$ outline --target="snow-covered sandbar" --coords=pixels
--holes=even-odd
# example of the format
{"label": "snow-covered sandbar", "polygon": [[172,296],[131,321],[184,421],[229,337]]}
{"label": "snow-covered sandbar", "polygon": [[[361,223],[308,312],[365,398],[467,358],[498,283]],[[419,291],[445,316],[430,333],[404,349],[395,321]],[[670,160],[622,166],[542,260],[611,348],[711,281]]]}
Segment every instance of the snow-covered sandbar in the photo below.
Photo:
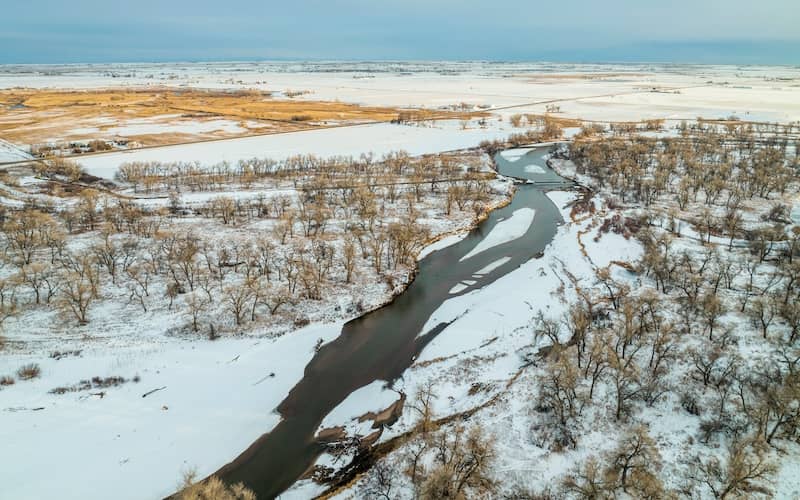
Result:
{"label": "snow-covered sandbar", "polygon": [[473,248],[470,252],[460,259],[461,262],[489,249],[522,237],[528,230],[533,222],[535,215],[535,210],[527,207],[515,210],[510,218],[498,222],[488,235]]}

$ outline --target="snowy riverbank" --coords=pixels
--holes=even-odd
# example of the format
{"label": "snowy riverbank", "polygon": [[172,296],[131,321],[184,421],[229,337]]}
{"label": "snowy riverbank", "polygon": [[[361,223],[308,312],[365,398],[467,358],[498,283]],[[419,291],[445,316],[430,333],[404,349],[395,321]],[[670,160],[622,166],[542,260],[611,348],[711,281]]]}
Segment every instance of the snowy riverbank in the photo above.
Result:
{"label": "snowy riverbank", "polygon": [[[447,300],[431,317],[429,324],[454,321],[428,344],[418,359],[391,388],[376,383],[355,392],[326,418],[321,428],[344,425],[349,435],[364,435],[370,428],[357,420],[364,413],[380,410],[398,398],[398,390],[410,396],[433,380],[436,394],[435,412],[438,416],[453,414],[476,406],[503,392],[507,383],[525,362],[531,343],[530,322],[535,309],[542,308],[550,316],[556,317],[564,311],[568,301],[576,298],[574,286],[570,279],[587,286],[593,282],[595,274],[590,259],[602,260],[607,251],[598,246],[586,257],[581,252],[576,238],[591,225],[591,219],[578,223],[568,222],[560,227],[556,236],[541,258],[531,260],[488,286]],[[300,482],[281,497],[287,499],[301,499],[321,492],[325,489],[306,480]],[[386,440],[405,432],[413,426],[415,419],[413,412],[406,411],[395,425],[384,430],[381,440]],[[569,220],[568,204],[576,198],[576,192],[548,192],[548,197],[559,207],[565,220]],[[518,426],[525,423],[505,422],[503,431],[512,441],[524,434]],[[322,456],[320,463],[337,466],[346,465],[348,457]],[[537,470],[545,471],[557,465],[545,461],[537,464]],[[628,252],[633,255],[640,250],[637,242],[630,240]],[[519,404],[518,395],[508,395],[508,404]],[[511,461],[525,451],[524,447],[508,456]],[[509,442],[509,449],[523,445]],[[341,498],[349,498],[349,491],[341,494]],[[569,273],[565,272],[564,263],[569,263]],[[513,462],[503,465],[513,468]]]}
{"label": "snowy riverbank", "polygon": [[[280,415],[273,411],[299,381],[319,342],[328,342],[338,336],[346,318],[332,323],[318,323],[275,338],[259,335],[223,338],[213,342],[161,335],[173,320],[151,313],[140,316],[137,331],[124,324],[109,309],[87,329],[72,330],[68,339],[56,341],[45,330],[12,335],[17,344],[24,339],[26,344],[0,356],[0,375],[12,374],[21,366],[34,362],[41,367],[40,377],[0,388],[0,413],[3,417],[0,436],[8,455],[17,458],[0,470],[4,491],[14,498],[46,498],[69,492],[66,498],[158,498],[174,492],[183,473],[194,468],[199,476],[211,474],[280,422]],[[127,380],[119,386],[50,393],[54,388],[72,388],[82,381],[113,376]],[[453,238],[461,238],[471,226],[467,220],[438,230],[460,229]],[[370,295],[370,304],[390,302],[394,296]],[[47,482],[34,480],[43,469],[52,471]],[[511,184],[495,181],[498,193],[507,191]],[[423,250],[424,254],[442,246],[442,240]],[[108,326],[103,332],[96,331],[97,321]],[[31,454],[32,449],[49,450],[46,454]],[[76,332],[91,331],[91,337]],[[58,348],[63,355],[52,356]]]}
{"label": "snowy riverbank", "polygon": [[[27,361],[40,363],[42,377],[0,389],[0,439],[7,459],[0,471],[4,498],[26,499],[47,498],[108,498],[127,499],[160,498],[175,492],[182,472],[196,468],[200,476],[212,473],[278,423],[280,416],[273,410],[301,377],[319,339],[326,342],[338,336],[342,323],[312,325],[276,339],[222,339],[214,342],[165,339],[152,345],[114,349],[86,347],[79,355],[59,359],[12,355],[0,357],[0,373],[11,373]],[[70,392],[60,395],[47,393],[53,388],[72,385],[81,380],[111,374],[130,379],[122,386],[105,390]],[[47,481],[38,479],[45,470]]]}

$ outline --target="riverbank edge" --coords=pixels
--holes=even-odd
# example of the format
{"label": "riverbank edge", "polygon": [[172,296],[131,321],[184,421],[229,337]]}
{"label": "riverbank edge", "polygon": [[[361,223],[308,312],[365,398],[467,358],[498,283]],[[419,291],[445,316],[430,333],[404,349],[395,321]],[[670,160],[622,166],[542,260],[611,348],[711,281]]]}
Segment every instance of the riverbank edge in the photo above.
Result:
{"label": "riverbank edge", "polygon": [[[414,266],[410,269],[407,281],[396,287],[385,301],[374,306],[349,319],[342,318],[346,324],[392,304],[414,281],[419,272],[419,264],[425,257],[420,258],[421,254],[430,246],[450,236],[466,234],[472,231],[490,216],[493,211],[500,209],[510,204],[516,191],[515,185],[521,183],[513,178],[499,174],[494,157],[488,155],[490,159],[489,165],[495,175],[495,179],[512,179],[512,184],[502,199],[487,206],[478,217],[473,217],[470,224],[465,227],[444,232],[426,240],[415,254]],[[464,152],[476,151],[476,147],[459,151]]]}
{"label": "riverbank edge", "polygon": [[[419,272],[419,263],[423,260],[418,258],[425,248],[449,236],[471,232],[490,216],[493,211],[504,207],[510,204],[516,191],[516,184],[525,184],[527,180],[500,174],[495,156],[484,151],[488,158],[488,166],[494,174],[496,179],[504,179],[512,182],[503,199],[489,205],[479,216],[472,218],[471,223],[468,227],[443,233],[426,241],[417,253],[414,266],[411,270],[408,279],[402,285],[398,286],[384,302],[371,308],[348,320],[344,320],[344,325],[390,305],[412,284]],[[246,457],[240,455],[216,470],[212,475],[218,475],[222,472],[234,466]],[[559,142],[547,142],[534,144],[525,146],[524,149],[533,149],[553,146]],[[311,465],[299,476],[297,480],[307,477],[314,469],[316,465],[316,461]],[[273,428],[259,436],[253,443],[260,441],[272,432]],[[460,150],[464,152],[481,151],[479,147]],[[519,148],[512,148],[510,144],[506,144],[506,149],[521,149]],[[319,433],[314,439],[319,440]],[[292,331],[285,333],[290,335]],[[319,456],[324,452],[320,451]]]}
{"label": "riverbank edge", "polygon": [[[400,285],[395,288],[386,300],[350,318],[341,318],[345,325],[360,318],[390,305],[413,283],[419,273],[419,263],[423,260],[418,257],[429,246],[449,236],[471,232],[490,216],[493,211],[500,209],[510,204],[516,191],[514,185],[522,182],[517,179],[500,175],[494,156],[487,154],[489,159],[488,164],[496,179],[510,179],[512,183],[502,199],[489,205],[477,217],[473,217],[470,224],[466,227],[455,230],[447,231],[427,240],[416,254],[413,268],[409,272],[408,278]],[[213,476],[217,476],[246,458],[242,454],[220,467],[213,473],[203,479],[204,481]],[[297,481],[308,475],[315,468],[316,462],[307,468],[297,479]],[[251,445],[263,439],[273,431],[274,427],[258,437]],[[480,148],[469,148],[458,151],[465,152],[474,152],[481,151]],[[281,335],[291,335],[295,330],[290,330]],[[165,498],[175,498],[177,492]],[[319,440],[319,434],[316,434],[315,440]]]}
{"label": "riverbank edge", "polygon": [[[314,500],[328,500],[349,489],[381,458],[393,452],[412,435],[416,428],[382,442],[375,441],[371,444],[369,452],[358,455],[351,464],[347,464],[352,468],[341,477],[329,484],[320,484],[326,488],[314,497]],[[468,418],[479,411],[490,406],[504,393],[510,388],[522,372],[523,368],[518,371],[509,381],[505,389],[488,400],[470,409],[441,417],[432,423],[435,429],[461,418]],[[577,180],[574,176],[562,175],[563,170],[555,167],[552,158],[548,158],[545,164],[560,176],[574,184],[569,190],[582,192],[578,199],[593,196],[594,191]],[[500,174],[494,156],[491,156],[491,166],[497,175],[512,180],[515,184],[524,184],[529,181]],[[569,140],[531,145],[512,149],[534,149],[554,146],[558,144],[568,144]],[[298,480],[310,479],[315,466],[311,465]],[[512,185],[511,195],[504,207],[511,201],[515,189]],[[552,189],[542,188],[542,191],[564,191],[565,189]],[[542,258],[547,249],[546,249],[533,259]],[[432,242],[442,239],[448,235],[442,235]],[[453,231],[452,234],[460,234],[462,231]],[[487,210],[486,217],[491,212]]]}

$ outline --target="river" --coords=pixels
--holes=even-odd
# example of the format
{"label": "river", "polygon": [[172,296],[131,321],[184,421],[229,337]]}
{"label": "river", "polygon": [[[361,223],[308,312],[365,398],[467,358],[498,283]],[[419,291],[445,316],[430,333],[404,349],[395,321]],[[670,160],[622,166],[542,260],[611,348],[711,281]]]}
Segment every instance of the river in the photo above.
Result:
{"label": "river", "polygon": [[[324,447],[314,440],[321,421],[352,392],[377,380],[391,381],[401,376],[430,341],[448,325],[441,324],[426,332],[420,332],[432,314],[447,299],[488,285],[543,251],[553,238],[562,220],[559,211],[544,193],[548,189],[566,188],[572,185],[546,166],[547,149],[540,148],[510,160],[499,154],[494,158],[501,174],[534,182],[519,185],[510,204],[493,212],[462,241],[427,256],[419,262],[419,273],[409,287],[390,304],[345,324],[339,337],[322,347],[306,367],[304,376],[277,408],[283,420],[273,429],[262,436],[238,457],[219,471],[218,475],[228,483],[242,482],[261,499],[273,498],[291,486],[316,460]],[[534,220],[522,237],[487,249],[463,260],[499,223],[510,218],[514,212],[525,208],[535,210]],[[475,272],[504,258],[509,260],[489,274],[477,276]],[[466,280],[473,284],[463,286],[457,294],[450,293],[454,286]]]}

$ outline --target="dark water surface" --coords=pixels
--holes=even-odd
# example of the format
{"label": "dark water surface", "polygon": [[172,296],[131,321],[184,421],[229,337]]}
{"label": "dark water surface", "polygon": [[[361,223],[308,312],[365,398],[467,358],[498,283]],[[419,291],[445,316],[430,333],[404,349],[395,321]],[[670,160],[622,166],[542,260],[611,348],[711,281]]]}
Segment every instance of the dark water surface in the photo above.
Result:
{"label": "dark water surface", "polygon": [[[545,195],[545,189],[572,185],[547,168],[543,157],[548,149],[534,149],[513,163],[498,155],[495,159],[500,173],[538,183],[518,185],[511,204],[495,211],[461,242],[428,255],[419,264],[419,274],[409,287],[390,304],[345,324],[339,337],[322,347],[306,367],[304,375],[277,409],[283,419],[272,431],[262,436],[237,458],[217,473],[227,483],[242,482],[256,493],[259,499],[273,498],[291,486],[316,460],[323,447],[315,441],[315,434],[324,417],[354,391],[377,380],[391,381],[399,377],[421,351],[446,325],[439,325],[429,332],[418,335],[430,316],[446,300],[455,296],[448,292],[462,280],[476,281],[457,295],[486,286],[537,255],[549,244],[562,220],[559,211]],[[533,223],[522,238],[490,248],[460,263],[460,258],[468,253],[501,221],[509,217],[519,208],[532,208],[536,211]],[[511,259],[487,275],[475,277],[476,272],[505,256]],[[530,166],[541,166],[545,173],[534,173]]]}

